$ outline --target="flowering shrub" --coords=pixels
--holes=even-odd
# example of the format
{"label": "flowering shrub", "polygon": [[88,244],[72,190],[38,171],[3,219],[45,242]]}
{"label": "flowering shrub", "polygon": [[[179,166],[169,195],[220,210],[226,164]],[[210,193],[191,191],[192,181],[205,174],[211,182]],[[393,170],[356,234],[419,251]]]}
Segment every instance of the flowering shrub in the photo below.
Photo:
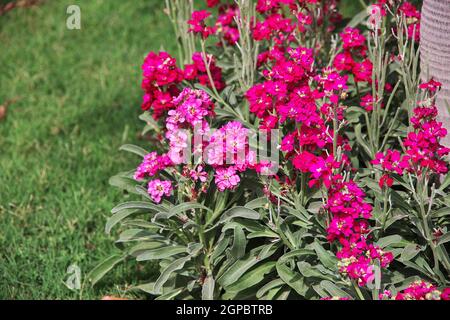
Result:
{"label": "flowering shrub", "polygon": [[167,52],[149,53],[143,64],[143,119],[147,124],[143,133],[155,135],[158,141],[151,152],[128,144],[121,148],[144,158],[137,169],[112,177],[111,184],[124,190],[133,199],[115,207],[106,227],[107,232],[120,223],[124,228],[117,241],[123,245],[123,255],[113,256],[94,269],[90,276],[94,284],[115,264],[134,257],[137,261],[158,261],[160,269],[159,277],[136,287],[161,299],[235,299],[239,298],[284,299],[449,299],[450,263],[448,252],[450,213],[448,162],[449,149],[439,142],[448,133],[436,119],[435,98],[441,84],[433,80],[420,84],[418,78],[418,43],[420,39],[420,10],[408,1],[379,0],[348,22],[338,13],[338,1],[292,0],[270,0],[206,1],[208,10],[194,11],[192,1],[167,0],[167,11],[174,25],[180,47],[178,61]]}

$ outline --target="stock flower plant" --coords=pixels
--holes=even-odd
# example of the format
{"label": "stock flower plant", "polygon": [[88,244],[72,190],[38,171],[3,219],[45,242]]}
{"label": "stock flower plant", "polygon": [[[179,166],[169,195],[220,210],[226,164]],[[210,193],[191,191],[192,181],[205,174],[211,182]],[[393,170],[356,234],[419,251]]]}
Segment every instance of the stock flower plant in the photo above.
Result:
{"label": "stock flower plant", "polygon": [[123,251],[101,263],[89,276],[94,284],[112,267],[127,259],[157,263],[160,270],[158,277],[132,288],[146,292],[160,299],[300,299],[449,300],[450,262],[448,252],[450,213],[448,162],[449,149],[440,142],[448,133],[437,119],[436,96],[442,84],[432,79],[422,84],[416,78],[419,73],[420,9],[411,2],[399,0],[379,0],[349,21],[339,13],[339,1],[293,0],[206,0],[207,10],[194,10],[193,1],[167,0],[167,11],[173,23],[179,45],[178,60],[167,52],[149,53],[142,66],[143,112],[141,118],[146,124],[143,134],[158,137],[150,152],[138,146],[126,145],[121,148],[144,158],[137,168],[112,177],[109,183],[123,190],[128,200],[114,208],[106,226],[106,232],[121,224],[119,242]]}

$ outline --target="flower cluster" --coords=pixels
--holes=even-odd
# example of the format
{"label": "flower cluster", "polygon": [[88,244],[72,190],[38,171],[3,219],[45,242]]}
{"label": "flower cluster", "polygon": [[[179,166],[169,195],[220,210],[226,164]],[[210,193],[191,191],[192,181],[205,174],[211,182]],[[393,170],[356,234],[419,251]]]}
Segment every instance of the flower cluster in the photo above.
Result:
{"label": "flower cluster", "polygon": [[239,17],[239,8],[235,5],[224,5],[219,8],[219,12],[216,23],[216,29],[218,34],[221,34],[228,45],[234,45],[238,42],[240,37],[238,28],[235,19]]}
{"label": "flower cluster", "polygon": [[399,9],[399,13],[403,15],[406,19],[408,36],[418,42],[420,39],[420,26],[421,14],[419,10],[411,3],[407,1],[404,1],[400,7]]}
{"label": "flower cluster", "polygon": [[[256,20],[253,30],[253,38],[257,41],[268,40],[278,46],[282,46],[286,47],[291,43],[297,43],[296,34],[301,34],[311,30],[314,20],[313,16],[316,15],[315,19],[316,27],[321,28],[326,24],[327,27],[326,32],[332,32],[336,23],[342,20],[342,16],[336,11],[338,1],[334,0],[326,2],[318,11],[317,8],[321,4],[316,0],[304,0],[300,1],[294,0],[257,0],[256,10],[263,16],[263,20]],[[286,16],[286,12],[289,12],[295,19]]]}
{"label": "flower cluster", "polygon": [[431,95],[427,100],[422,102],[413,111],[413,115],[410,120],[414,130],[408,133],[407,137],[403,141],[403,145],[406,151],[403,155],[398,151],[389,150],[385,153],[378,153],[372,163],[381,167],[385,174],[380,182],[380,187],[392,185],[392,180],[388,178],[390,173],[394,173],[402,175],[406,172],[414,173],[418,176],[431,173],[444,174],[448,172],[448,167],[447,162],[442,158],[450,153],[450,149],[441,145],[440,140],[447,135],[447,131],[440,122],[436,121],[437,111],[433,98],[435,93],[441,85],[438,81],[431,80],[430,82],[421,84],[420,88],[425,90],[426,95]]}
{"label": "flower cluster", "polygon": [[[185,88],[178,96],[172,99],[173,109],[169,110],[165,121],[167,130],[165,136],[169,145],[169,149],[167,153],[162,155],[152,152],[146,155],[134,174],[135,180],[141,180],[147,177],[153,178],[162,170],[183,163],[186,155],[185,152],[190,144],[190,136],[186,129],[197,129],[203,132],[209,131],[209,125],[206,118],[214,115],[214,105],[207,94],[204,91]],[[156,202],[160,202],[162,196],[171,194],[172,186],[163,181],[156,179],[150,181],[148,185],[148,191],[152,198]],[[200,171],[190,174],[194,180],[199,179],[204,183],[205,177],[200,167]]]}
{"label": "flower cluster", "polygon": [[[392,68],[382,69],[398,55],[398,46],[391,47],[397,38],[386,36],[386,46],[377,46],[389,30],[380,30],[390,23],[387,13],[405,16],[409,37],[420,38],[420,12],[408,1],[379,0],[368,8],[369,30],[355,26],[339,28],[340,46],[335,43],[331,33],[341,18],[337,11],[338,0],[259,0],[255,3],[258,14],[249,19],[248,34],[254,41],[239,37],[240,26],[241,3],[237,1],[205,0],[211,10],[194,11],[188,22],[190,32],[198,36],[202,52],[194,52],[191,63],[179,69],[176,60],[164,52],[149,54],[144,62],[142,87],[145,93],[142,109],[150,111],[161,127],[159,134],[162,152],[152,152],[146,155],[134,174],[134,179],[146,184],[152,202],[159,203],[173,194],[172,202],[189,201],[211,207],[214,212],[211,219],[200,209],[196,212],[201,223],[213,226],[223,204],[226,210],[265,195],[270,202],[255,209],[262,217],[243,231],[246,236],[254,230],[269,230],[294,245],[280,241],[286,253],[298,245],[271,219],[274,211],[287,224],[298,218],[287,230],[304,237],[302,244],[308,245],[315,241],[326,250],[332,250],[337,258],[337,269],[342,277],[336,285],[346,286],[351,283],[360,296],[375,279],[378,266],[387,269],[400,249],[396,245],[379,246],[380,239],[388,234],[387,229],[395,227],[402,222],[389,217],[400,201],[389,196],[395,180],[408,173],[425,187],[431,174],[438,176],[448,172],[448,162],[443,159],[450,151],[439,142],[448,132],[437,119],[436,95],[442,85],[434,80],[420,84],[418,105],[409,113],[396,110],[395,104],[410,100],[405,89],[396,90],[391,99],[386,99],[387,93],[393,92],[392,82],[403,81]],[[450,289],[441,289],[424,281],[417,281],[396,295],[385,289],[379,299],[449,300]],[[267,142],[276,142],[266,149],[280,158],[280,164],[258,159],[250,128],[259,127],[260,132],[268,133]],[[443,248],[441,238],[446,232],[443,215],[442,222],[429,221],[431,233],[412,243],[435,244],[435,248]],[[249,83],[241,81],[246,71],[228,67],[250,61],[257,64]],[[417,202],[421,199],[407,199],[409,188],[402,183],[394,186],[400,191],[395,196]],[[403,140],[390,133],[407,125],[411,128]],[[447,267],[435,256],[434,281],[440,281],[439,267]],[[214,49],[216,56],[207,53],[209,37],[219,40]],[[376,178],[382,191],[363,189],[360,180],[369,188]],[[207,243],[216,244],[216,233],[207,231]],[[186,223],[190,218],[188,213],[177,218],[176,223]],[[436,250],[423,249],[417,255],[425,257]],[[311,220],[312,206],[320,203],[317,213]],[[415,208],[402,212],[408,220]],[[366,125],[350,126],[360,120],[366,120]],[[255,191],[247,187],[249,181],[255,182]],[[382,270],[387,279],[392,275],[391,270]],[[195,238],[200,229],[189,234],[188,239]],[[217,12],[217,20],[212,24],[212,12]],[[437,205],[429,206],[430,211],[442,204],[436,200]],[[383,54],[381,60],[377,58],[378,48]],[[307,216],[308,222],[294,212]],[[269,140],[277,135],[281,131],[281,138]],[[364,109],[354,111],[355,104]],[[231,198],[227,192],[235,192]],[[372,165],[382,172],[374,171]],[[249,248],[255,244],[248,241]],[[202,265],[197,270],[207,269]]]}
{"label": "flower cluster", "polygon": [[[325,188],[328,195],[324,209],[329,213],[330,219],[327,230],[329,242],[336,242],[341,246],[336,256],[340,259],[339,270],[362,286],[373,279],[375,260],[379,260],[382,267],[386,267],[393,259],[392,253],[383,251],[369,241],[368,236],[370,229],[367,219],[371,218],[372,206],[365,201],[365,194],[354,181],[344,181],[343,176],[338,173],[341,168],[350,166],[350,162],[344,153],[339,160],[332,152],[334,142],[345,151],[351,149],[342,136],[333,137],[336,133],[330,124],[336,119],[341,124],[344,120],[343,107],[340,103],[341,96],[347,89],[347,76],[342,76],[332,68],[326,68],[319,72],[315,70],[312,50],[300,47],[295,49],[279,50],[272,50],[266,57],[265,63],[272,63],[271,69],[262,71],[267,80],[255,85],[246,94],[250,109],[261,121],[263,128],[279,126],[287,127],[293,122],[298,129],[286,133],[282,139],[280,150],[286,153],[285,158],[291,159],[294,167],[304,174],[309,174],[308,187]],[[371,66],[361,72],[368,60],[359,63],[354,62],[352,55],[366,54],[366,40],[357,29],[347,28],[342,35],[346,54],[351,60],[349,69],[358,81],[369,81],[372,74]]]}
{"label": "flower cluster", "polygon": [[395,300],[450,300],[450,288],[446,288],[441,291],[435,286],[427,282],[423,281],[415,281],[409,285],[406,289],[399,293],[395,296]]}
{"label": "flower cluster", "polygon": [[[186,151],[194,143],[194,152],[204,163],[213,167],[215,182],[219,191],[234,189],[240,182],[239,172],[244,172],[248,169],[253,169],[259,172],[270,167],[269,163],[256,164],[256,153],[249,146],[249,131],[240,122],[234,121],[227,123],[216,131],[212,132],[209,126],[208,119],[214,116],[214,105],[206,92],[186,87],[177,97],[172,99],[173,109],[169,110],[166,119],[166,132],[165,137],[169,147],[168,153],[162,155],[152,152],[146,155],[134,174],[135,180],[141,180],[148,177],[155,177],[161,171],[169,167],[180,165],[188,161]],[[173,188],[163,181],[157,179],[149,181],[148,188],[149,193],[155,202],[160,202],[162,196],[170,194]],[[195,168],[189,169],[185,165],[182,173],[194,182],[200,181],[203,185],[209,177],[204,169],[204,165],[200,165]],[[191,136],[192,131],[203,136],[200,141],[196,141]],[[210,133],[209,139],[202,139]]]}
{"label": "flower cluster", "polygon": [[183,71],[177,67],[175,58],[171,57],[168,53],[164,52],[157,54],[151,51],[146,58],[142,67],[143,74],[142,87],[145,93],[143,97],[142,110],[146,110],[153,109],[153,116],[156,120],[163,115],[168,110],[173,107],[172,102],[172,97],[176,96],[179,92],[177,85],[179,83],[183,80]]}
{"label": "flower cluster", "polygon": [[147,177],[152,177],[156,175],[161,171],[172,165],[172,162],[166,153],[166,155],[159,155],[155,152],[152,152],[144,156],[143,162],[139,165],[134,175],[134,180],[142,180]]}
{"label": "flower cluster", "polygon": [[202,10],[200,11],[194,11],[191,18],[188,22],[188,24],[192,26],[189,28],[189,32],[194,32],[192,33],[199,34],[204,39],[206,39],[211,35],[215,34],[217,28],[205,25],[205,20],[212,14],[206,10]]}
{"label": "flower cluster", "polygon": [[[167,115],[168,111],[174,108],[173,98],[179,95],[181,91],[179,87],[181,82],[185,80],[200,84],[204,86],[210,87],[214,86],[220,92],[225,86],[222,76],[222,70],[216,64],[214,56],[208,54],[205,58],[201,52],[195,52],[192,57],[193,63],[185,65],[185,70],[178,68],[175,59],[165,52],[154,53],[150,52],[146,58],[142,67],[143,74],[142,87],[145,93],[141,107],[144,111],[152,110],[152,116],[157,120]],[[211,83],[208,72],[211,76],[213,84]]]}
{"label": "flower cluster", "polygon": [[184,78],[189,81],[196,81],[202,85],[206,86],[211,88],[212,86],[208,73],[209,72],[211,76],[213,84],[218,91],[220,91],[226,86],[222,78],[222,70],[216,64],[214,56],[209,54],[205,55],[200,52],[195,52],[192,57],[193,63],[185,65]]}
{"label": "flower cluster", "polygon": [[190,145],[188,133],[184,129],[195,129],[202,133],[209,131],[209,125],[206,118],[214,115],[214,106],[207,93],[201,90],[196,90],[188,88],[185,88],[178,97],[174,98],[173,102],[176,107],[175,109],[169,111],[166,121],[166,137],[169,141],[169,146],[170,148],[168,154],[171,160],[175,164],[183,164],[186,148]]}
{"label": "flower cluster", "polygon": [[337,240],[341,246],[340,250],[337,252],[337,256],[340,260],[339,265],[340,272],[349,276],[349,278],[357,281],[358,285],[363,286],[374,279],[374,268],[375,260],[379,261],[382,268],[387,267],[393,259],[392,252],[385,252],[379,247],[373,244],[368,241],[368,236],[370,229],[367,219],[371,218],[372,206],[365,201],[365,194],[354,181],[344,182],[339,175],[334,178],[332,187],[328,191],[328,200],[325,207],[331,215],[331,221],[327,230],[328,236],[328,240],[332,242]]}
{"label": "flower cluster", "polygon": [[343,45],[344,51],[336,55],[333,65],[338,71],[345,71],[353,75],[355,82],[365,82],[372,83],[372,71],[373,67],[372,63],[367,56],[367,41],[365,37],[357,28],[347,27],[340,35]]}
{"label": "flower cluster", "polygon": [[249,169],[254,169],[256,164],[256,153],[249,149],[249,130],[243,127],[241,123],[236,121],[232,121],[227,123],[218,130],[213,133],[206,151],[207,162],[215,168],[215,181],[220,192],[229,189],[234,189],[238,184],[240,180],[238,172],[243,172]]}

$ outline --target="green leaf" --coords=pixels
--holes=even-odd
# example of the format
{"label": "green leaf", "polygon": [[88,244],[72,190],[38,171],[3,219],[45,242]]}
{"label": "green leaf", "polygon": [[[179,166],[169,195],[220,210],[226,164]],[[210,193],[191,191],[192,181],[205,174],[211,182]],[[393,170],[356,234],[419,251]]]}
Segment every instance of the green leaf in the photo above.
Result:
{"label": "green leaf", "polygon": [[110,185],[126,191],[133,194],[139,194],[136,190],[136,185],[138,184],[134,179],[117,175],[119,176],[114,176],[109,179],[109,183]]}
{"label": "green leaf", "polygon": [[231,241],[229,237],[223,237],[222,239],[218,241],[217,245],[216,245],[212,254],[211,255],[211,260],[215,265],[216,259],[217,259],[221,256],[228,246],[230,242]]}
{"label": "green leaf", "polygon": [[433,211],[431,214],[431,216],[434,218],[439,218],[444,217],[450,215],[450,209],[449,207],[445,207],[440,209],[436,211]]}
{"label": "green leaf", "polygon": [[399,243],[402,241],[402,237],[398,235],[391,235],[379,239],[377,242],[378,245],[382,248],[384,248],[393,244]]}
{"label": "green leaf", "polygon": [[131,209],[125,209],[120,212],[115,214],[109,218],[108,219],[105,226],[105,233],[110,234],[112,228],[118,223],[124,219],[135,213],[141,212],[139,211],[141,210]]}
{"label": "green leaf", "polygon": [[441,245],[450,241],[450,232],[447,232],[446,234],[440,237],[438,241],[438,245]]}
{"label": "green leaf", "polygon": [[219,223],[223,223],[234,218],[235,218],[239,217],[248,219],[257,220],[260,218],[260,214],[254,210],[244,207],[240,206],[236,206],[228,210],[223,214],[219,220]]}
{"label": "green leaf", "polygon": [[337,268],[338,260],[335,255],[334,255],[330,252],[325,250],[316,240],[315,242],[311,244],[311,247],[315,250],[317,254],[319,259],[324,266],[331,270],[336,270]]}
{"label": "green leaf", "polygon": [[183,257],[176,260],[169,264],[162,272],[159,277],[156,281],[154,286],[154,290],[155,294],[161,294],[163,285],[167,282],[172,273],[183,268],[186,262],[187,262],[193,257],[190,255]]}
{"label": "green leaf", "polygon": [[401,220],[408,217],[408,215],[399,213],[397,214],[396,215],[394,210],[394,215],[385,222],[384,230],[387,230],[391,225],[397,221]]}
{"label": "green leaf", "polygon": [[135,145],[129,144],[125,144],[120,147],[119,150],[128,152],[133,153],[142,157],[145,157],[148,153],[147,151],[142,148]]}
{"label": "green leaf", "polygon": [[445,178],[440,187],[439,190],[443,191],[444,190],[450,185],[450,173],[448,173]]}
{"label": "green leaf", "polygon": [[261,197],[251,201],[246,204],[245,205],[246,208],[254,210],[254,209],[263,208],[268,204],[268,200],[267,197]]}
{"label": "green leaf", "polygon": [[129,255],[136,257],[141,254],[147,251],[148,250],[158,248],[164,246],[164,242],[155,240],[153,241],[147,241],[138,243],[130,248],[128,251]]}
{"label": "green leaf", "polygon": [[146,199],[152,201],[152,199],[148,193],[147,189],[146,189],[140,185],[138,185],[135,187],[137,194],[138,194],[145,198]]}
{"label": "green leaf", "polygon": [[192,256],[194,256],[198,255],[198,254],[203,247],[201,243],[198,243],[192,242],[187,245],[187,249],[188,253]]}
{"label": "green leaf", "polygon": [[169,219],[174,216],[183,212],[190,210],[200,209],[208,211],[212,212],[210,211],[212,210],[199,203],[191,202],[185,202],[171,208],[166,212],[161,212],[156,215],[155,215],[154,219],[155,221],[159,219]]}
{"label": "green leaf", "polygon": [[259,247],[252,250],[245,256],[241,259],[232,264],[222,275],[217,281],[224,287],[229,286],[234,283],[248,270],[255,265],[273,255],[278,248],[273,244],[263,246]]}
{"label": "green leaf", "polygon": [[223,226],[222,231],[223,232],[229,229],[233,229],[237,225],[241,226],[244,229],[248,230],[251,233],[247,237],[248,239],[256,237],[254,235],[261,237],[265,237],[278,238],[278,234],[272,231],[268,227],[264,226],[255,220],[248,220],[241,218],[237,218],[232,221],[227,223]]}
{"label": "green leaf", "polygon": [[362,130],[361,124],[357,124],[355,127],[355,134],[358,144],[365,150],[367,154],[373,158],[372,156],[372,152],[368,145],[364,139],[362,135],[361,128]]}
{"label": "green leaf", "polygon": [[146,128],[145,130],[144,128],[144,132],[148,132],[149,130],[153,130],[157,132],[159,132],[161,131],[160,126],[153,118],[150,112],[146,111],[139,116],[139,119],[147,123]]}
{"label": "green leaf", "polygon": [[246,239],[245,234],[243,230],[240,226],[236,225],[234,229],[234,239],[233,244],[230,251],[231,256],[235,258],[237,260],[244,256],[247,242]]}
{"label": "green leaf", "polygon": [[141,201],[129,201],[131,202],[126,202],[118,205],[111,210],[111,213],[116,213],[126,209],[138,209],[154,211],[166,211],[166,209],[155,204],[149,202]]}
{"label": "green leaf", "polygon": [[150,294],[154,294],[154,289],[153,291],[154,286],[154,282],[149,282],[151,283],[140,284],[142,285],[135,286],[129,289],[130,290],[137,290],[135,289],[141,290],[145,292]]}
{"label": "green leaf", "polygon": [[171,300],[178,296],[178,295],[184,291],[184,288],[178,288],[173,290],[172,290],[155,298],[155,300],[163,300],[161,301]]}
{"label": "green leaf", "polygon": [[97,282],[103,278],[105,274],[109,272],[114,266],[121,262],[125,260],[126,256],[122,255],[112,255],[99,264],[88,274],[87,278],[90,282],[93,287]]}
{"label": "green leaf", "polygon": [[262,298],[267,292],[275,288],[280,287],[286,283],[281,279],[276,279],[269,282],[262,287],[257,291],[256,296],[258,299]]}
{"label": "green leaf", "polygon": [[186,253],[187,251],[186,247],[182,246],[165,246],[163,247],[147,250],[141,254],[138,255],[136,259],[138,261],[142,261],[159,259],[163,259],[182,253]]}
{"label": "green leaf", "polygon": [[433,278],[432,273],[427,270],[427,268],[420,266],[416,263],[412,261],[402,261],[403,264],[422,273],[428,277]]}
{"label": "green leaf", "polygon": [[276,266],[276,267],[278,274],[283,281],[293,289],[301,296],[304,297],[309,288],[304,282],[304,277],[299,273],[297,273],[292,270],[286,265],[278,262]]}
{"label": "green leaf", "polygon": [[307,211],[305,208],[301,207],[303,209],[299,210],[298,210],[288,206],[283,206],[289,213],[297,218],[301,221],[303,222],[303,224],[308,226],[312,225],[312,222],[308,220],[311,216]]}
{"label": "green leaf", "polygon": [[320,285],[323,289],[329,293],[331,297],[339,297],[343,298],[345,297],[349,297],[349,294],[335,285],[335,284],[328,280],[325,280],[321,281]]}
{"label": "green leaf", "polygon": [[285,254],[278,260],[280,263],[284,263],[293,258],[298,258],[298,257],[314,255],[316,253],[312,250],[304,249],[295,249],[297,250],[293,250]]}
{"label": "green leaf", "polygon": [[414,243],[410,243],[402,251],[400,259],[403,261],[408,261],[415,257],[421,250],[419,246],[418,245]]}
{"label": "green leaf", "polygon": [[413,211],[413,209],[402,197],[398,192],[392,189],[391,190],[391,198],[393,203],[395,207],[398,207],[403,209],[407,211]]}
{"label": "green leaf", "polygon": [[237,293],[247,289],[256,285],[264,280],[266,274],[271,272],[275,269],[276,261],[269,261],[247,271],[238,281],[231,285],[225,288],[227,292],[233,292]]}
{"label": "green leaf", "polygon": [[334,278],[329,275],[325,275],[318,270],[313,266],[307,262],[303,261],[297,262],[297,266],[300,272],[304,277],[309,278],[316,278],[328,280],[334,280],[332,279]]}
{"label": "green leaf", "polygon": [[117,243],[122,242],[126,242],[140,240],[148,240],[153,238],[156,234],[147,230],[133,228],[135,229],[130,229],[126,230],[120,234],[119,239],[116,241]]}

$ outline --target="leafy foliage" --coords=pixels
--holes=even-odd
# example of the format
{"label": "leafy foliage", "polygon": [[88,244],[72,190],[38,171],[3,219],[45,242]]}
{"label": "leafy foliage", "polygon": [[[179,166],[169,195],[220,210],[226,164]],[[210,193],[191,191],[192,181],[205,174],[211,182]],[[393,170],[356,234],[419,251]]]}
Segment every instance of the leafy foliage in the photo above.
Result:
{"label": "leafy foliage", "polygon": [[[396,4],[378,3],[346,22],[338,17],[334,0],[325,5],[313,1],[285,3],[258,1],[252,5],[240,0],[236,5],[222,5],[218,11],[219,22],[209,25],[209,11],[193,11],[189,22],[189,37],[198,36],[180,43],[197,43],[202,52],[192,54],[193,64],[178,68],[175,60],[165,52],[149,54],[144,64],[144,120],[148,123],[145,132],[155,131],[163,135],[157,150],[168,153],[148,153],[139,147],[127,145],[121,149],[145,157],[138,169],[111,178],[111,184],[142,199],[115,206],[106,228],[107,232],[120,223],[124,227],[118,241],[123,244],[125,256],[141,261],[157,260],[161,273],[156,280],[137,287],[162,299],[328,299],[448,299],[450,263],[447,249],[449,238],[447,228],[450,213],[447,193],[450,183],[449,178],[441,179],[449,170],[445,157],[450,151],[439,143],[446,132],[436,120],[435,97],[440,84],[433,80],[419,85],[417,29],[421,14],[408,2]],[[255,164],[226,165],[204,161],[187,164],[177,160],[181,149],[177,129],[192,129],[197,124],[206,132],[211,128],[219,129],[206,144],[216,149],[216,139],[233,129],[235,147],[241,143],[246,151],[252,143],[239,136],[251,129],[279,129],[283,135],[274,147],[258,147],[260,151],[279,153],[279,171],[268,175],[262,173],[273,164],[260,160]],[[93,283],[124,257],[112,257],[93,271]],[[175,27],[186,29],[175,13],[193,9],[175,1],[171,13]],[[220,45],[208,45],[214,33]],[[340,40],[332,36],[331,31],[339,30]],[[143,185],[149,178],[148,195]],[[224,146],[219,143],[219,154]]]}

